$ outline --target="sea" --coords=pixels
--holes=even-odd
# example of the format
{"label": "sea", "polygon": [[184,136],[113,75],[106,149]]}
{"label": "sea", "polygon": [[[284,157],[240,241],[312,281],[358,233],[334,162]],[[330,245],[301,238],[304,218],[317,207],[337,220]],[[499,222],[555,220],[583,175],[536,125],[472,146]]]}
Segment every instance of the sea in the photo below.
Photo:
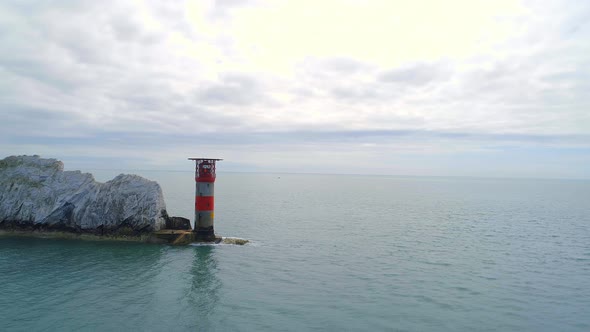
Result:
{"label": "sea", "polygon": [[[178,247],[136,243],[32,238],[0,236],[0,331],[590,331],[590,180],[508,179],[301,174],[218,173],[215,191],[215,225],[217,234],[251,240],[247,245],[195,245]],[[192,172],[129,171],[161,183],[170,215],[194,218],[194,178]],[[106,181],[121,171],[94,171],[97,180]]]}

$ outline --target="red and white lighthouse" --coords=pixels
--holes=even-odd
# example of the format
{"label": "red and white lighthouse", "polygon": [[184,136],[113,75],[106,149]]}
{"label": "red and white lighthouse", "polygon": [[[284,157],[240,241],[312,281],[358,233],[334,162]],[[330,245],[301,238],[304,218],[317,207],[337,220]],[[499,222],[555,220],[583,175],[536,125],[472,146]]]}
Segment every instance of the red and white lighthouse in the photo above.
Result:
{"label": "red and white lighthouse", "polygon": [[195,175],[196,186],[194,232],[196,241],[209,242],[217,241],[214,231],[214,184],[216,177],[216,162],[223,159],[201,158],[188,158],[196,162]]}

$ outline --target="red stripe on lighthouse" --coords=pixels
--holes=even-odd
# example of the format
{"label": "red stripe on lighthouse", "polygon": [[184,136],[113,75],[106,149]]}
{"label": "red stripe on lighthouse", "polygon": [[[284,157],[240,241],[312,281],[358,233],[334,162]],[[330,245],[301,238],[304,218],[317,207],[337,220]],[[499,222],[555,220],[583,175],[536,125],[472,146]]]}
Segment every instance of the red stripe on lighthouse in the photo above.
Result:
{"label": "red stripe on lighthouse", "polygon": [[201,211],[205,211],[214,210],[214,196],[196,196],[195,205],[196,210]]}
{"label": "red stripe on lighthouse", "polygon": [[215,176],[197,176],[199,177],[195,177],[195,181],[198,182],[205,182],[210,183],[215,182],[216,179]]}

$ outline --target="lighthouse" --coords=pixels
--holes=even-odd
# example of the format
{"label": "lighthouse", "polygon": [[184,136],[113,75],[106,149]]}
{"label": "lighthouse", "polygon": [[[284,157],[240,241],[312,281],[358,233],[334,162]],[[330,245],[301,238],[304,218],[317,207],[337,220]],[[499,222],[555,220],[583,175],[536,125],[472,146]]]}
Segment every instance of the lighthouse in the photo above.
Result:
{"label": "lighthouse", "polygon": [[195,171],[196,191],[195,202],[194,237],[196,241],[207,242],[213,242],[217,240],[214,232],[214,185],[216,177],[216,161],[220,161],[223,159],[203,158],[189,158],[189,160],[194,160],[196,164]]}

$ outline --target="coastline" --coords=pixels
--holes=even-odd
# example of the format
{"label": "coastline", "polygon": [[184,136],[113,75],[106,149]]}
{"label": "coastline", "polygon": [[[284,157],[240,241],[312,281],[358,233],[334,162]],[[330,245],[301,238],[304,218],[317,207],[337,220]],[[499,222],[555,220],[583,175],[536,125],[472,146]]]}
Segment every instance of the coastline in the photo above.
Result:
{"label": "coastline", "polygon": [[[0,238],[5,237],[27,237],[51,239],[79,240],[101,242],[101,241],[114,242],[129,242],[151,244],[165,244],[175,246],[179,246],[188,245],[192,243],[199,243],[191,237],[185,235],[193,232],[178,230],[167,230],[173,233],[168,234],[146,233],[139,235],[99,235],[88,233],[76,233],[60,231],[56,231],[42,230],[44,231],[34,230],[0,229]],[[218,240],[209,244],[220,244],[218,243],[237,245],[244,245],[250,242],[249,240],[231,237],[217,237]]]}
{"label": "coastline", "polygon": [[0,237],[29,237],[53,239],[66,239],[90,241],[126,242],[161,244],[166,244],[167,241],[157,238],[151,234],[144,234],[135,236],[123,235],[98,235],[87,233],[76,233],[60,231],[17,230],[12,230],[0,229]]}

